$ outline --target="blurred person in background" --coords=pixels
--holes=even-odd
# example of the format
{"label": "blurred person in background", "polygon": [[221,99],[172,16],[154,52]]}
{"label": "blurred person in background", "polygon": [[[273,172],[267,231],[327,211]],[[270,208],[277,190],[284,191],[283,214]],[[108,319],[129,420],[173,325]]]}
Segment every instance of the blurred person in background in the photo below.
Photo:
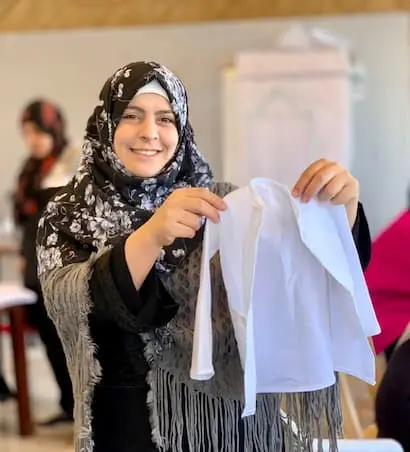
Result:
{"label": "blurred person in background", "polygon": [[365,273],[366,280],[377,317],[381,327],[381,333],[373,338],[376,354],[383,353],[389,363],[398,342],[410,322],[410,256],[409,252],[410,246],[410,212],[408,208],[398,214],[388,226],[375,237],[372,244],[372,257]]}
{"label": "blurred person in background", "polygon": [[377,354],[384,354],[387,362],[387,367],[378,386],[375,403],[375,415],[379,438],[393,438],[401,444],[405,452],[410,452],[410,298],[410,192],[408,191],[408,206],[374,239],[372,257],[370,264],[365,274],[372,300],[382,331],[380,335],[374,337],[375,350]]}
{"label": "blurred person in background", "polygon": [[20,269],[25,286],[37,294],[37,302],[27,308],[27,323],[36,329],[43,343],[60,392],[60,403],[61,411],[42,423],[42,425],[52,425],[63,422],[71,422],[73,418],[73,396],[72,387],[62,346],[55,328],[46,311],[40,285],[37,276],[37,264],[35,244],[39,219],[44,208],[49,200],[59,188],[67,184],[76,168],[77,162],[77,152],[70,146],[66,137],[65,123],[62,113],[58,107],[45,100],[37,100],[26,106],[22,113],[20,121],[22,137],[28,149],[28,155],[21,167],[13,195],[14,219],[17,227],[21,229],[22,237],[20,252]]}

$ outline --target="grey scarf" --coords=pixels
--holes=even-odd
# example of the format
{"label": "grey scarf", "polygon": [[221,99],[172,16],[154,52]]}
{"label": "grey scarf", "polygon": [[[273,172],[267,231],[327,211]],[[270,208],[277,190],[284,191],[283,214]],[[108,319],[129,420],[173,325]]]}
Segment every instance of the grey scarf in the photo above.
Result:
{"label": "grey scarf", "polygon": [[[214,184],[210,168],[197,149],[188,117],[186,92],[180,80],[167,69],[155,63],[133,63],[119,70],[105,83],[100,95],[100,101],[88,123],[81,165],[73,180],[49,204],[39,225],[38,248],[39,273],[49,315],[55,323],[64,346],[75,394],[76,451],[92,452],[91,403],[94,386],[100,379],[102,370],[96,359],[87,318],[92,308],[88,284],[95,260],[120,238],[129,234],[147,221],[173,190],[183,187],[206,187],[223,196],[235,188],[227,184]],[[196,295],[198,290],[201,252],[201,233],[194,240],[178,240],[164,251],[156,263],[156,271],[180,307],[177,315],[167,326],[143,335],[146,346],[146,356],[151,368],[148,377],[150,388],[148,404],[150,408],[153,439],[161,451],[182,452],[182,436],[187,435],[191,452],[205,452],[205,443],[213,452],[244,450],[248,452],[281,451],[284,443],[287,450],[311,451],[313,439],[329,436],[332,450],[336,450],[336,437],[341,434],[341,417],[337,385],[320,391],[305,393],[260,395],[255,416],[240,420],[243,398],[243,376],[230,317],[218,257],[212,261],[215,378],[208,382],[195,382],[189,379],[189,366],[191,356]],[[139,88],[155,78],[167,92],[177,120],[179,142],[176,154],[158,176],[148,179],[141,179],[129,174],[112,149],[115,128],[125,108]],[[287,422],[282,418],[281,406],[286,410]],[[292,420],[298,427],[297,433],[292,428]]]}

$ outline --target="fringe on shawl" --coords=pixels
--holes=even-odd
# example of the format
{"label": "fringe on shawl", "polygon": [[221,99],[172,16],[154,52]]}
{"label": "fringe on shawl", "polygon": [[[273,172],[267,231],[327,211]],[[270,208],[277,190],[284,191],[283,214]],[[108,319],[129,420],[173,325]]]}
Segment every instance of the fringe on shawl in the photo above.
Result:
{"label": "fringe on shawl", "polygon": [[342,415],[339,400],[339,384],[318,391],[294,394],[267,394],[258,396],[256,415],[241,419],[243,404],[239,401],[210,396],[203,392],[194,390],[188,383],[179,381],[170,371],[153,367],[148,376],[149,390],[148,403],[150,409],[153,441],[162,452],[208,452],[212,451],[225,452],[323,452],[323,438],[329,438],[329,452],[338,452],[337,440],[342,434]]}
{"label": "fringe on shawl", "polygon": [[[162,452],[186,452],[187,445],[190,452],[240,452],[289,452],[322,452],[322,438],[329,438],[329,452],[337,452],[337,438],[343,434],[338,382],[331,387],[318,391],[295,394],[274,394],[262,395],[258,398],[256,415],[240,420],[243,404],[239,401],[210,396],[203,392],[196,391],[186,382],[181,381],[169,371],[156,367],[151,355],[146,351],[147,357],[153,366],[147,377],[150,388],[147,402],[149,406],[153,440]],[[94,262],[106,249],[94,255],[85,263],[71,265],[52,271],[41,278],[46,307],[49,315],[55,324],[65,352],[73,387],[75,402],[74,414],[75,420],[75,452],[93,452],[92,417],[91,405],[94,388],[101,378],[101,368],[95,356],[96,347],[91,338],[88,320],[92,305],[88,284]],[[287,413],[285,417],[280,407]],[[316,441],[318,447],[312,447]]]}
{"label": "fringe on shawl", "polygon": [[101,367],[95,356],[96,347],[91,337],[88,318],[92,307],[92,301],[90,297],[88,283],[92,273],[93,264],[100,255],[108,250],[104,249],[98,253],[91,255],[87,262],[69,265],[52,271],[45,276],[40,276],[45,303],[48,314],[54,323],[63,346],[67,361],[68,368],[73,385],[74,399],[75,403],[74,408],[74,439],[76,452],[93,452],[94,446],[92,427],[92,412],[91,405],[95,385],[100,381],[102,372]]}

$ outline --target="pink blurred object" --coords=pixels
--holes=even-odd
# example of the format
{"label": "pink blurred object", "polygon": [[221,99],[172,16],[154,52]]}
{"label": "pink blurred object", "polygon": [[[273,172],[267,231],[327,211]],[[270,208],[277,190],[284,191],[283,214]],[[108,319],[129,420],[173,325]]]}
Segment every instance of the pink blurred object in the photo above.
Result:
{"label": "pink blurred object", "polygon": [[371,260],[365,276],[378,320],[382,330],[380,335],[373,337],[375,349],[377,354],[381,353],[390,345],[401,336],[410,321],[410,210],[405,210],[392,223],[377,236],[373,242]]}

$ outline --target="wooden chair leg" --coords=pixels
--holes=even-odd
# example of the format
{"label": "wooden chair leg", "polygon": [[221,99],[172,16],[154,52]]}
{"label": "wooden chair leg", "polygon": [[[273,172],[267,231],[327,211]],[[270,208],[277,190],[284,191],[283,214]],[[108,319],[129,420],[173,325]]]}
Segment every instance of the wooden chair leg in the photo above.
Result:
{"label": "wooden chair leg", "polygon": [[340,380],[341,398],[343,412],[345,436],[347,438],[362,439],[364,435],[363,436],[363,431],[353,397],[351,393],[348,380],[345,374],[340,373],[339,376]]}
{"label": "wooden chair leg", "polygon": [[28,436],[33,434],[33,425],[31,416],[30,403],[28,388],[27,368],[26,359],[24,335],[24,316],[25,312],[22,306],[12,308],[9,312],[10,318],[11,334],[13,349],[15,374],[16,380],[20,435],[23,436]]}

